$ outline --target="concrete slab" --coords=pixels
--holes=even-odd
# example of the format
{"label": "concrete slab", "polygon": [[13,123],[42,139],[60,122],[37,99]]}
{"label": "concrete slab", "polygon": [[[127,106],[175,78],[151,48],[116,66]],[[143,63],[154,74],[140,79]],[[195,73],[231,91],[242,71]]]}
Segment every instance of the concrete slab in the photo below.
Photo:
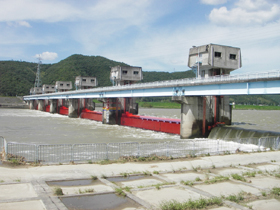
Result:
{"label": "concrete slab", "polygon": [[24,183],[20,184],[14,184],[0,185],[0,198],[1,200],[10,199],[17,199],[28,198],[37,197],[37,195],[33,187],[30,183]]}
{"label": "concrete slab", "polygon": [[278,171],[280,170],[280,166],[276,165],[269,164],[265,165],[255,166],[256,167],[252,166],[252,167],[262,171],[267,171],[271,172],[274,171]]}
{"label": "concrete slab", "polygon": [[[167,174],[161,174],[159,175],[167,178],[178,183],[180,183],[182,181],[196,181],[194,180],[198,177],[202,180],[203,180],[207,177],[203,174],[195,173],[171,173]],[[210,175],[209,177],[211,177]]]}
{"label": "concrete slab", "polygon": [[236,210],[236,208],[223,207],[219,207],[217,208],[212,208],[208,210]]}
{"label": "concrete slab", "polygon": [[93,189],[95,193],[96,192],[105,192],[114,191],[111,187],[104,185],[91,185],[87,186],[83,186],[67,187],[61,187],[62,190],[65,195],[81,194],[79,193],[79,189],[80,191],[84,191],[88,189]]}
{"label": "concrete slab", "polygon": [[280,179],[272,177],[256,177],[254,178],[250,178],[251,182],[251,184],[252,184],[259,187],[266,188],[270,188],[272,189],[274,187],[280,187]]}
{"label": "concrete slab", "polygon": [[263,209],[272,210],[279,210],[280,208],[280,202],[278,200],[274,199],[269,199],[271,200],[262,200],[254,201],[246,204],[249,206],[252,206],[252,209],[257,210],[265,210]]}
{"label": "concrete slab", "polygon": [[158,184],[163,183],[162,181],[155,179],[141,179],[143,180],[139,179],[141,180],[135,180],[131,181],[121,182],[121,184],[123,187],[127,187],[126,186],[135,188],[141,186],[149,186]]}
{"label": "concrete slab", "polygon": [[0,209],[11,210],[42,210],[46,210],[45,206],[44,205],[41,200],[34,200],[32,201],[15,202],[11,203],[0,203]]}
{"label": "concrete slab", "polygon": [[205,196],[203,196],[199,194],[185,189],[180,187],[169,187],[167,188],[162,188],[159,190],[155,189],[139,191],[133,191],[133,194],[143,200],[154,206],[159,206],[161,202],[166,201],[175,200],[181,202],[189,200],[187,199],[191,199],[195,200]]}
{"label": "concrete slab", "polygon": [[204,185],[206,184],[198,185],[194,185],[193,187],[209,193],[215,196],[219,196],[223,195],[228,196],[232,194],[234,194],[236,195],[242,191],[249,193],[256,194],[260,193],[260,190],[257,189],[252,187],[240,184],[229,182],[224,182],[215,184]]}
{"label": "concrete slab", "polygon": [[228,169],[223,169],[213,170],[212,173],[224,176],[230,176],[232,174],[243,174],[241,173],[246,172],[246,170],[237,168],[226,168]]}

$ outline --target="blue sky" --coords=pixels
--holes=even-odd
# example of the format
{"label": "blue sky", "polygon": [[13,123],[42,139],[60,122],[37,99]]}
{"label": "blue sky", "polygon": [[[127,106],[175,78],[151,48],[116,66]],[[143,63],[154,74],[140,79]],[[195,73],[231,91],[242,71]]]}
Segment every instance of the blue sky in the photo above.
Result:
{"label": "blue sky", "polygon": [[117,61],[121,61],[133,66],[141,66],[144,71],[166,71],[171,72],[188,70],[187,64],[189,48],[195,45],[197,46],[212,43],[232,46],[241,48],[243,67],[234,73],[249,73],[280,69],[280,0],[274,0],[145,0],[29,0],[0,0],[0,60],[20,60],[32,62],[37,62],[36,56],[41,55],[43,63],[56,63],[73,54],[98,55]]}

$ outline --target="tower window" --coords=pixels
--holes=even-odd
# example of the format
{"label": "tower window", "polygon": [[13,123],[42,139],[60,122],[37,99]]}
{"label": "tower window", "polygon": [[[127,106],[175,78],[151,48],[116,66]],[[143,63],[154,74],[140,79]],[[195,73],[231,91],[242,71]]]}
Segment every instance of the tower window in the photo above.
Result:
{"label": "tower window", "polygon": [[236,54],[230,54],[229,57],[230,59],[235,60],[236,60]]}
{"label": "tower window", "polygon": [[215,52],[215,57],[221,57],[221,52]]}

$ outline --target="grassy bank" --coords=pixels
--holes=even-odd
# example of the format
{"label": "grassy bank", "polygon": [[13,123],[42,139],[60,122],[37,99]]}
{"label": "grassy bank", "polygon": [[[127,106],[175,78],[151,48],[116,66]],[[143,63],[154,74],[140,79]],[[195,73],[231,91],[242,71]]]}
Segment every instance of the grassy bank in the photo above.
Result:
{"label": "grassy bank", "polygon": [[[179,109],[181,108],[180,104],[179,104],[175,102],[143,102],[139,101],[137,102],[140,108],[158,108],[175,109]],[[266,106],[248,105],[236,105],[232,108],[235,110],[280,110],[280,106]],[[101,102],[97,100],[92,100],[96,103],[101,103]]]}
{"label": "grassy bank", "polygon": [[144,108],[160,108],[179,109],[181,107],[180,104],[173,102],[137,102],[139,106],[139,107]]}
{"label": "grassy bank", "polygon": [[280,106],[264,106],[248,105],[237,105],[233,106],[233,109],[236,110],[280,110]]}
{"label": "grassy bank", "polygon": [[[137,102],[141,108],[166,108],[178,109],[181,107],[180,104],[173,102]],[[265,106],[247,105],[236,105],[232,108],[235,110],[280,110],[280,106]]]}

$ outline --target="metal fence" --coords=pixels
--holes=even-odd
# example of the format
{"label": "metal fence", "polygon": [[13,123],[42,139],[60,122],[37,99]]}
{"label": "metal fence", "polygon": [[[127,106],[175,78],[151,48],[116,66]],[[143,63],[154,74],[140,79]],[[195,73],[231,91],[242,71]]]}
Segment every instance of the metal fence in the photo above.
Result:
{"label": "metal fence", "polygon": [[4,149],[5,141],[4,137],[0,136],[0,155]]}
{"label": "metal fence", "polygon": [[175,157],[173,158],[208,154],[213,155],[235,153],[240,151],[249,152],[276,150],[280,149],[280,138],[278,137],[257,138],[235,139],[219,140],[207,139],[200,139],[184,140],[168,142],[142,142],[110,143],[72,144],[37,145],[33,144],[11,143],[13,142],[6,143],[4,139],[0,137],[0,146],[5,147],[6,157],[8,159],[14,158],[23,160],[29,162],[54,163],[63,163],[72,161],[75,162],[81,162],[90,161],[94,162],[104,160],[116,160],[122,157],[134,156],[135,157],[163,156],[168,157]]}

